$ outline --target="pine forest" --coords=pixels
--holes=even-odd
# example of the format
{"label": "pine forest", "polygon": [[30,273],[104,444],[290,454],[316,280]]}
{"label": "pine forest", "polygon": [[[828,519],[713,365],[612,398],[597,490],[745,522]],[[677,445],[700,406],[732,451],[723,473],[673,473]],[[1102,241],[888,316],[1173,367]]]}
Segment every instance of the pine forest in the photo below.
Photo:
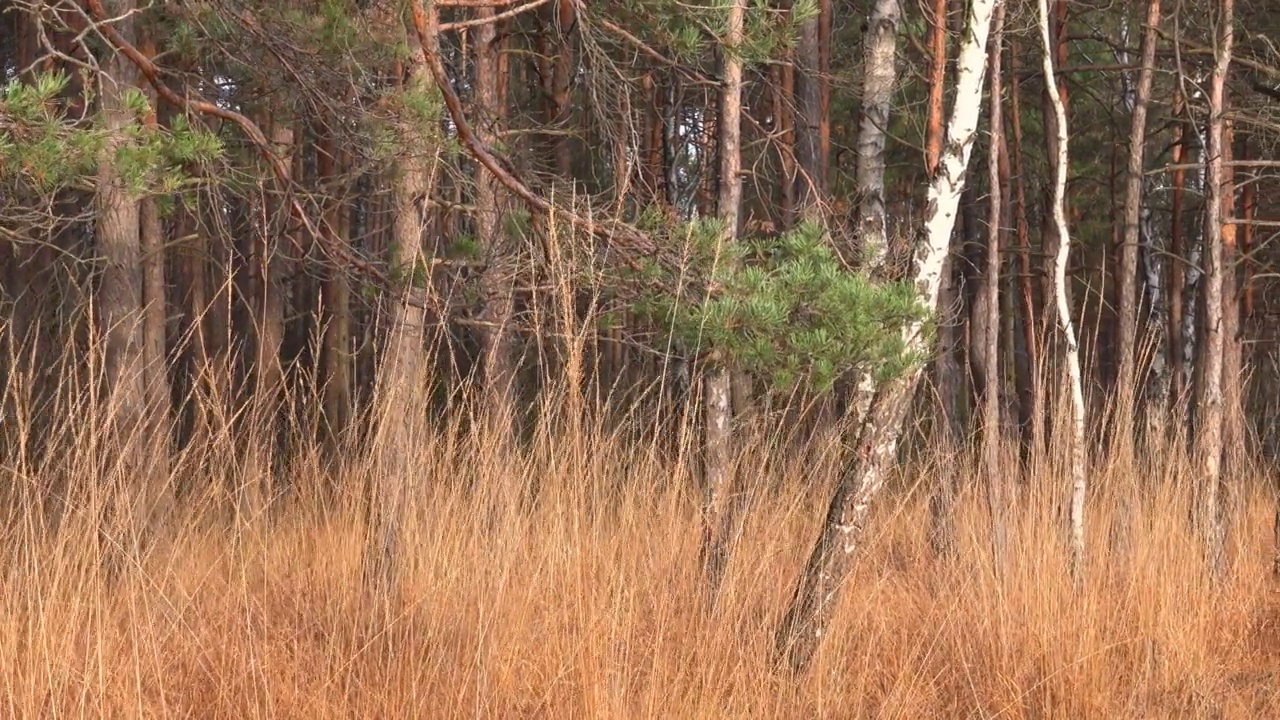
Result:
{"label": "pine forest", "polygon": [[1248,0],[0,0],[0,714],[6,717],[235,718],[1280,718],[1280,233],[1280,105],[1280,4]]}

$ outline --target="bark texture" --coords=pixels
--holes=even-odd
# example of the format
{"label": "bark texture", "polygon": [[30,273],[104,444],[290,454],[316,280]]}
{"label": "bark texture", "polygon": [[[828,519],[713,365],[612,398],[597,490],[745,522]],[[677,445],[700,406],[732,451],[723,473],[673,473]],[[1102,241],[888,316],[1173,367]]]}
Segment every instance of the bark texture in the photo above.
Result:
{"label": "bark texture", "polygon": [[896,80],[896,52],[901,13],[900,0],[875,0],[864,41],[864,66],[862,109],[856,143],[857,167],[855,181],[859,198],[858,229],[865,266],[877,270],[884,262],[887,251],[887,232],[885,212],[885,147],[892,108],[892,95]]}
{"label": "bark texture", "polygon": [[[1117,402],[1122,414],[1132,413],[1135,389],[1140,387],[1137,364],[1139,318],[1137,283],[1143,201],[1147,110],[1150,100],[1161,11],[1161,0],[1149,0],[1142,42],[1142,58],[1136,86],[1132,92],[1133,104],[1131,109],[1128,158],[1125,180],[1125,192],[1119,290],[1118,387],[1122,394]],[[1122,438],[1132,437],[1129,428],[1118,430]]]}
{"label": "bark texture", "polygon": [[[732,455],[732,372],[721,364],[709,369],[705,382],[706,442],[705,475],[706,493],[704,550],[708,579],[713,593],[717,589],[723,574],[735,518],[733,496],[736,489]],[[723,226],[723,244],[734,243],[737,238],[742,197],[741,166],[741,120],[743,65],[735,50],[744,40],[745,0],[735,0],[729,11],[723,66],[723,89],[721,97],[719,158],[720,162],[718,210]]]}
{"label": "bark texture", "polygon": [[[441,144],[433,126],[424,127],[423,120],[410,114],[397,124],[398,141],[403,149],[393,166],[392,195],[394,216],[389,261],[403,284],[402,294],[391,307],[386,348],[382,361],[376,401],[378,468],[371,491],[371,529],[366,567],[372,585],[391,590],[396,585],[399,536],[411,472],[420,451],[422,412],[428,397],[428,361],[424,345],[425,312],[420,303],[410,302],[409,292],[420,280],[429,292],[432,285],[431,270],[422,251],[426,223],[424,199],[432,195]],[[410,39],[404,92],[421,97],[432,92],[434,83],[421,46]]]}
{"label": "bark texture", "polygon": [[[864,40],[864,67],[862,109],[856,142],[857,167],[855,181],[859,201],[857,226],[863,266],[873,273],[884,273],[888,248],[885,194],[885,148],[892,107],[892,95],[896,77],[896,59],[897,37],[901,20],[900,0],[875,0]],[[868,377],[864,377],[854,387],[851,405],[854,419],[859,425],[866,416],[875,390]]]}
{"label": "bark texture", "polygon": [[[103,552],[109,568],[119,567],[119,551],[135,552],[153,508],[164,492],[163,482],[151,474],[148,461],[154,441],[146,436],[148,428],[147,349],[144,319],[144,286],[139,199],[131,192],[127,179],[121,175],[115,155],[128,141],[127,129],[137,120],[128,105],[127,94],[136,88],[136,70],[122,55],[114,53],[102,65],[98,86],[102,123],[108,139],[99,160],[95,198],[97,221],[94,231],[97,253],[102,267],[95,299],[96,329],[100,347],[108,427],[112,429],[110,440],[119,454],[119,463],[103,468],[90,495],[101,499]],[[122,38],[134,38],[133,0],[119,0],[107,6],[116,19],[115,28]]]}
{"label": "bark texture", "polygon": [[1047,0],[1038,0],[1041,39],[1043,44],[1042,65],[1054,119],[1056,156],[1053,164],[1055,175],[1052,187],[1052,220],[1057,240],[1053,284],[1059,327],[1063,336],[1066,374],[1071,403],[1069,447],[1070,474],[1069,517],[1070,572],[1077,585],[1083,583],[1085,550],[1084,519],[1084,504],[1087,487],[1084,440],[1085,410],[1079,350],[1067,289],[1067,265],[1070,252],[1070,239],[1065,210],[1065,195],[1069,154],[1066,110],[1055,75],[1053,51],[1056,46],[1050,35],[1051,22]]}
{"label": "bark texture", "polygon": [[[779,634],[779,643],[793,670],[799,672],[808,666],[830,624],[841,586],[847,577],[862,542],[871,507],[895,459],[903,420],[924,369],[918,366],[876,390],[848,467],[842,475],[829,505],[820,535],[806,565]],[[937,171],[929,186],[923,234],[917,245],[913,278],[923,307],[936,312],[945,261],[955,223],[982,107],[981,101],[986,65],[986,49],[995,0],[973,0],[968,7],[966,27],[958,55],[956,100],[947,127],[947,143]],[[908,323],[901,332],[909,350],[924,350],[923,323]]]}
{"label": "bark texture", "polygon": [[1003,133],[1002,100],[1002,61],[1005,7],[1002,1],[994,12],[992,41],[989,53],[990,94],[989,111],[990,133],[988,165],[989,194],[987,255],[982,288],[983,301],[980,306],[986,317],[985,326],[982,393],[982,464],[987,483],[988,504],[991,515],[991,546],[997,568],[1003,568],[1007,552],[1007,484],[1000,467],[1000,408],[999,387],[1000,305],[999,298],[1002,237],[1007,203],[1005,199],[1006,188],[1001,184]]}
{"label": "bark texture", "polygon": [[1223,215],[1227,174],[1224,166],[1226,81],[1232,59],[1234,0],[1221,0],[1218,13],[1219,37],[1210,84],[1209,103],[1210,116],[1206,147],[1205,263],[1205,327],[1197,413],[1197,448],[1201,470],[1198,516],[1211,578],[1220,582],[1226,570],[1222,476],[1224,415],[1223,371],[1225,344],[1223,309],[1224,278],[1229,269],[1225,266]]}

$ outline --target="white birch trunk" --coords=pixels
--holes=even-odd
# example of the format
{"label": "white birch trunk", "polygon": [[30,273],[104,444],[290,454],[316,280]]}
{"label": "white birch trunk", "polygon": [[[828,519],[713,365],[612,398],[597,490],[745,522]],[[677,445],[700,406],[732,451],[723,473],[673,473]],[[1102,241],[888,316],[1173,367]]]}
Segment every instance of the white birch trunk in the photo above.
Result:
{"label": "white birch trunk", "polygon": [[892,109],[892,95],[896,80],[896,41],[901,18],[900,0],[876,0],[869,18],[864,44],[864,59],[862,109],[856,145],[857,164],[855,182],[860,201],[858,229],[865,267],[877,271],[887,258],[887,238],[884,183],[886,137]]}
{"label": "white birch trunk", "polygon": [[[860,201],[858,211],[858,230],[862,253],[862,267],[872,273],[883,273],[887,257],[888,242],[884,183],[886,137],[892,109],[892,95],[896,79],[896,44],[901,18],[900,0],[875,0],[869,20],[864,47],[864,63],[862,112],[855,146],[857,159],[855,182]],[[870,376],[864,376],[855,386],[851,404],[853,425],[859,428],[866,416],[875,388]]]}
{"label": "white birch trunk", "polygon": [[[1203,217],[1189,246],[1184,273],[1182,332],[1183,377],[1181,381],[1185,396],[1177,399],[1185,410],[1189,406],[1193,397],[1200,342],[1197,332],[1200,309],[1199,297],[1204,288],[1205,277],[1203,270],[1206,250]],[[1191,176],[1187,195],[1193,196],[1206,193],[1206,182],[1208,162],[1207,129],[1194,120],[1189,124],[1195,139],[1194,152],[1196,170]],[[1197,77],[1197,85],[1202,85],[1205,78]],[[1201,98],[1203,94],[1197,93],[1194,97]]]}
{"label": "white birch trunk", "polygon": [[[870,510],[894,461],[905,415],[924,368],[918,366],[876,390],[849,468],[844,472],[829,505],[821,534],[810,556],[777,639],[795,671],[806,668],[828,627],[842,585],[861,546]],[[938,170],[929,185],[923,235],[916,247],[914,280],[921,306],[935,313],[946,259],[982,108],[982,94],[986,68],[986,49],[996,0],[973,0],[969,3],[956,66],[956,101],[948,122],[944,149]],[[923,354],[926,349],[922,321],[907,324],[901,331],[908,351]]]}
{"label": "white birch trunk", "polygon": [[1042,63],[1046,87],[1056,120],[1057,154],[1053,188],[1052,219],[1059,239],[1054,267],[1054,291],[1059,323],[1064,338],[1066,367],[1071,399],[1070,438],[1070,467],[1071,481],[1069,502],[1070,572],[1077,585],[1083,583],[1085,545],[1084,528],[1084,504],[1087,485],[1084,451],[1085,427],[1085,410],[1078,344],[1067,294],[1067,278],[1066,271],[1070,250],[1069,232],[1065,215],[1065,192],[1069,154],[1067,120],[1064,105],[1058,89],[1053,63],[1053,45],[1050,36],[1050,21],[1047,0],[1038,0],[1040,33],[1043,46]]}

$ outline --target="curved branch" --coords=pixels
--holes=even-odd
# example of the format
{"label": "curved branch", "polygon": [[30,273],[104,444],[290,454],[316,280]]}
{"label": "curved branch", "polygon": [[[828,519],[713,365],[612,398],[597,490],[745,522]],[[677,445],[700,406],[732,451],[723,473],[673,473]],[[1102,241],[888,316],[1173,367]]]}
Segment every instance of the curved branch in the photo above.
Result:
{"label": "curved branch", "polygon": [[632,269],[641,269],[641,259],[652,259],[669,268],[678,267],[678,262],[662,250],[653,239],[636,229],[619,221],[598,222],[578,215],[572,211],[557,206],[531,189],[516,176],[509,163],[493,154],[476,135],[467,119],[461,103],[445,70],[441,57],[438,35],[438,20],[434,3],[428,11],[416,0],[411,5],[414,29],[462,144],[475,160],[511,192],[524,201],[530,208],[546,215],[557,215],[573,227],[611,244],[620,254],[622,261]]}
{"label": "curved branch", "polygon": [[[270,165],[274,176],[286,187],[291,185],[291,176],[282,159],[272,151],[270,142],[255,122],[242,114],[199,98],[183,97],[168,86],[161,77],[161,71],[152,60],[121,36],[113,26],[101,0],[85,0],[85,4],[98,32],[117,50],[130,60],[161,98],[180,108],[215,117],[234,124],[240,128]],[[331,227],[318,225],[295,196],[289,195],[290,208],[312,237],[316,239],[328,256],[368,275],[380,282],[390,285],[392,280],[383,270],[352,254],[338,243]],[[295,250],[303,251],[294,238]]]}

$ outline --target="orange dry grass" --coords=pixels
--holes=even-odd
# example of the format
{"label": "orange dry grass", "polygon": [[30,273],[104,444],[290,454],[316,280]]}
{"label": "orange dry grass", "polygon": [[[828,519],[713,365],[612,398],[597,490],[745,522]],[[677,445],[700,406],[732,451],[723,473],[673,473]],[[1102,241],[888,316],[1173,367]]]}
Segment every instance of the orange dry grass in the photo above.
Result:
{"label": "orange dry grass", "polygon": [[[828,469],[745,454],[751,504],[718,605],[709,609],[700,592],[698,495],[672,466],[607,438],[544,436],[518,458],[492,438],[424,433],[418,465],[408,478],[414,506],[405,533],[403,581],[397,598],[367,598],[360,587],[361,520],[350,502],[327,507],[297,495],[272,517],[235,532],[206,507],[185,507],[171,519],[147,555],[109,586],[94,568],[92,525],[74,511],[57,537],[34,530],[31,511],[19,511],[10,522],[0,586],[0,713],[7,717],[389,718],[472,717],[616,718],[667,717],[1135,718],[1280,716],[1280,620],[1267,572],[1269,502],[1261,491],[1242,492],[1233,538],[1233,572],[1222,590],[1206,586],[1198,545],[1186,529],[1185,466],[1141,466],[1152,493],[1142,501],[1127,554],[1111,553],[1112,519],[1105,491],[1090,498],[1091,569],[1084,593],[1071,592],[1058,524],[1049,508],[1066,483],[1042,478],[1023,494],[1004,579],[992,571],[980,491],[967,491],[958,506],[959,550],[954,560],[934,560],[927,547],[925,489],[944,462],[921,463],[882,497],[871,540],[812,673],[795,681],[769,663],[772,635],[821,518]],[[290,480],[298,488],[321,486],[320,472],[300,464]],[[367,478],[355,467],[338,480],[352,490]],[[209,459],[176,466],[185,483],[199,467]],[[1136,469],[1112,467],[1100,486]],[[47,461],[40,472],[76,472]]]}

